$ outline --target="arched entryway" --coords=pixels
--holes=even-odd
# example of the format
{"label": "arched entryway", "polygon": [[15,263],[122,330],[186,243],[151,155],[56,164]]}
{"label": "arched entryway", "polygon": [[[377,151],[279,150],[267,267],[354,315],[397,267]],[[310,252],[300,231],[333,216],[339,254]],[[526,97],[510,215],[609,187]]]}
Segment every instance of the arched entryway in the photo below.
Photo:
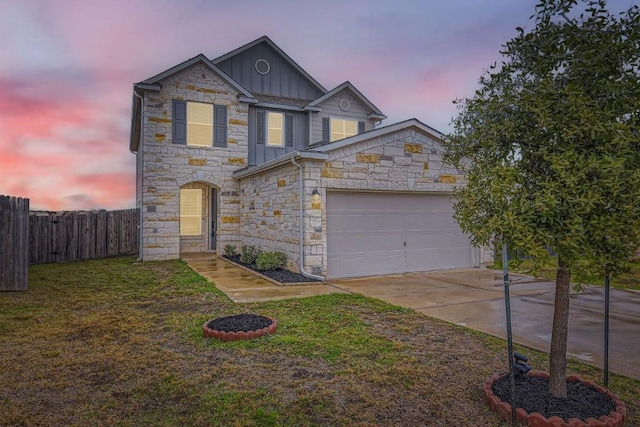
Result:
{"label": "arched entryway", "polygon": [[179,199],[180,223],[179,229],[180,237],[180,253],[217,251],[217,238],[219,203],[219,189],[210,183],[201,181],[194,181],[181,185]]}

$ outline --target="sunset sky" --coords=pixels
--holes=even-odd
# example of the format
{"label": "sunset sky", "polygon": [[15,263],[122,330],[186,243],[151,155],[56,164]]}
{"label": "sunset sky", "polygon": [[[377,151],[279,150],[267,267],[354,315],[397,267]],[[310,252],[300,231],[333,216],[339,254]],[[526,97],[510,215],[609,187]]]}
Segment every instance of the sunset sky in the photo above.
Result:
{"label": "sunset sky", "polygon": [[[132,85],[201,53],[212,59],[266,34],[328,90],[348,79],[389,117],[383,125],[414,117],[445,133],[451,130],[450,122],[456,111],[451,100],[472,96],[482,72],[500,58],[499,47],[516,34],[515,26],[530,28],[534,25],[529,19],[538,0],[449,0],[445,1],[285,0],[255,1],[245,0],[0,0],[0,194],[29,198],[32,210],[121,209],[135,206],[135,155],[129,152]],[[622,11],[640,0],[610,0],[611,10]]]}

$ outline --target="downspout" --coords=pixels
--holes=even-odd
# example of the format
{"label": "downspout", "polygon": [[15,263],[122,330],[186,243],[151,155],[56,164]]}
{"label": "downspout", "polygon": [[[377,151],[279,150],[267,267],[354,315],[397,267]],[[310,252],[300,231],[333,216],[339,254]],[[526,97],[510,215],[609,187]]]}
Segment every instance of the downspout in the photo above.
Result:
{"label": "downspout", "polygon": [[300,271],[302,275],[308,278],[323,281],[324,283],[325,278],[321,276],[308,273],[304,268],[304,217],[303,186],[303,167],[298,163],[296,163],[295,156],[291,158],[291,163],[299,169],[299,257]]}
{"label": "downspout", "polygon": [[143,142],[144,128],[143,130],[144,122],[144,98],[138,94],[134,86],[134,96],[138,97],[141,101],[140,114],[141,117],[140,122],[140,138],[138,150],[138,154],[141,156],[140,161],[140,180],[141,178],[140,187],[140,194],[139,221],[139,256],[137,261],[143,261],[143,198],[144,190],[143,192],[144,158],[143,160],[144,152]]}

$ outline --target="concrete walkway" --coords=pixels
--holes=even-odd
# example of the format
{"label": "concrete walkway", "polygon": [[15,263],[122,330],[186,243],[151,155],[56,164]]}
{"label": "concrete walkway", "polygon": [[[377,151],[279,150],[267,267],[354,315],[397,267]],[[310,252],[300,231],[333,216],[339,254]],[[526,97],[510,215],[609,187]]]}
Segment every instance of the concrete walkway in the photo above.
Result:
{"label": "concrete walkway", "polygon": [[343,293],[344,291],[325,284],[297,286],[278,286],[230,263],[212,253],[194,253],[192,254],[181,254],[181,258],[196,272],[213,283],[233,301],[237,303],[255,302],[296,298],[333,293]]}
{"label": "concrete walkway", "polygon": [[[194,270],[212,282],[234,302],[243,303],[295,298],[334,293],[357,293],[416,310],[427,315],[487,333],[502,338],[506,338],[504,291],[501,272],[487,269],[469,269],[447,270],[392,276],[381,276],[353,279],[333,280],[328,284],[297,286],[278,286],[254,275],[210,253],[182,254],[182,259]],[[515,342],[549,353],[553,313],[554,283],[525,276],[512,274],[511,297],[512,327]],[[611,371],[640,380],[640,292],[611,289],[610,340],[609,366]],[[596,367],[603,367],[604,322],[603,317],[603,288],[589,285],[584,292],[571,295],[568,355]]]}

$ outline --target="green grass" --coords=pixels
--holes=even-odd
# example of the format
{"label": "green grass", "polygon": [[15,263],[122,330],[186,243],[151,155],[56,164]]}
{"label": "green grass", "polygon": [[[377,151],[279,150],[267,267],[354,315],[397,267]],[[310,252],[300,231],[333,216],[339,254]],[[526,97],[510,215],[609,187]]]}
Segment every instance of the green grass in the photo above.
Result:
{"label": "green grass", "polygon": [[[430,318],[416,312],[357,295],[337,294],[264,303],[236,304],[180,261],[137,263],[130,257],[94,261],[31,266],[29,291],[0,294],[0,425],[228,426],[383,425],[423,425],[492,426],[505,425],[485,406],[480,388],[485,378],[506,370],[505,341]],[[255,340],[225,343],[202,337],[202,324],[211,318],[249,312],[272,316],[279,320],[278,332]],[[628,425],[640,425],[640,382],[613,375],[609,385],[628,404]],[[599,382],[602,374],[599,370],[572,361],[568,370]],[[521,347],[535,369],[548,369],[548,355]]]}
{"label": "green grass", "polygon": [[[610,284],[613,287],[623,289],[640,290],[640,261],[629,262],[630,272],[611,277]],[[550,257],[548,264],[544,265],[541,270],[537,273],[537,277],[545,278],[554,281],[556,277],[557,269],[557,257]],[[513,261],[509,263],[511,271],[527,274],[530,274],[533,268],[533,263],[531,259],[525,259],[518,262]],[[604,277],[592,276],[587,278],[586,284],[600,285],[604,285]],[[502,262],[498,261],[491,268],[502,270]]]}

